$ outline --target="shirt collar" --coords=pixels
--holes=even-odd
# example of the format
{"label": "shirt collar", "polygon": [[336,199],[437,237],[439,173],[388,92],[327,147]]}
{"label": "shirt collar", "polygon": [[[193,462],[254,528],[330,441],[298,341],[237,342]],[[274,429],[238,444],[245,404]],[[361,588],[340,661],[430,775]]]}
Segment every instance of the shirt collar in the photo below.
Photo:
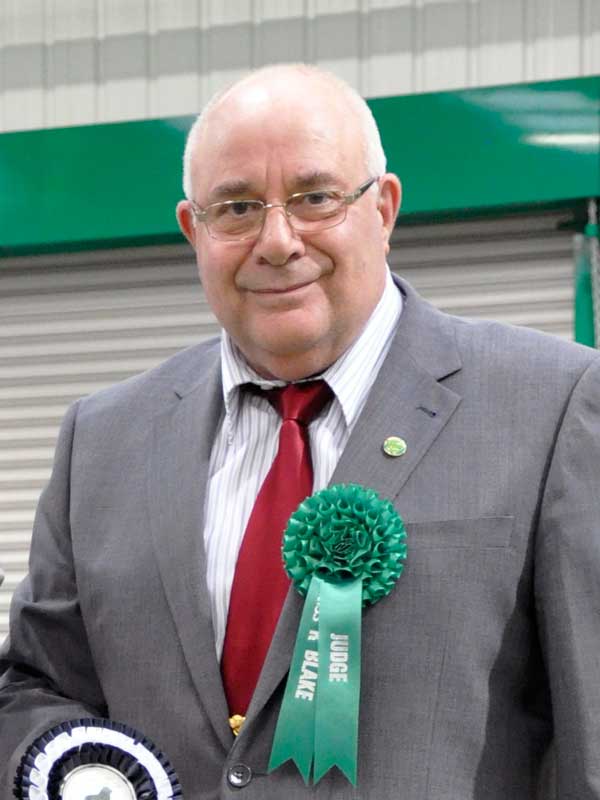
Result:
{"label": "shirt collar", "polygon": [[363,406],[389,348],[402,308],[402,296],[388,269],[384,291],[377,305],[360,335],[346,352],[323,373],[323,377],[328,383],[341,405],[347,427],[352,428]]}
{"label": "shirt collar", "polygon": [[[388,268],[384,291],[361,334],[342,356],[319,376],[327,382],[341,405],[346,425],[352,427],[364,403],[390,345],[393,333],[402,310],[402,296],[394,282]],[[223,329],[221,339],[222,385],[226,419],[230,438],[234,430],[240,403],[240,387],[246,383],[254,383],[264,389],[285,385],[285,381],[263,378],[250,366],[227,332]]]}

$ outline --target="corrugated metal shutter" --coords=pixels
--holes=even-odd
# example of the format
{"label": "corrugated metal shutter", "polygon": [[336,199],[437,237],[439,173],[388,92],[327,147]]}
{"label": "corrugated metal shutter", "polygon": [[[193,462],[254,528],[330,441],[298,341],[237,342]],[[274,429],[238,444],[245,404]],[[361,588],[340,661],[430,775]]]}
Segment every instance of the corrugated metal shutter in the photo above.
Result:
{"label": "corrugated metal shutter", "polygon": [[130,249],[10,260],[0,264],[0,565],[7,575],[0,593],[0,641],[7,629],[9,596],[26,571],[31,528],[38,496],[48,477],[60,421],[68,404],[77,398],[153,366],[183,348],[215,333],[217,327],[203,297],[188,246]]}
{"label": "corrugated metal shutter", "polygon": [[[0,593],[0,641],[7,630],[9,597],[26,570],[30,533],[36,502],[49,474],[58,427],[67,405],[76,398],[153,366],[176,351],[215,333],[217,326],[205,302],[187,245],[4,260],[0,266],[0,565],[8,575]],[[572,272],[571,235],[556,227],[571,216],[568,212],[495,220],[399,227],[394,237],[390,264],[435,304],[454,313],[491,318],[535,327],[569,338],[572,330]]]}
{"label": "corrugated metal shutter", "polygon": [[512,324],[529,326],[569,339],[573,337],[573,254],[572,233],[563,227],[573,221],[571,211],[546,213],[534,216],[521,216],[457,223],[402,227],[402,219],[395,233],[390,263],[392,269],[400,273],[425,297],[436,306],[454,314],[498,320]]}

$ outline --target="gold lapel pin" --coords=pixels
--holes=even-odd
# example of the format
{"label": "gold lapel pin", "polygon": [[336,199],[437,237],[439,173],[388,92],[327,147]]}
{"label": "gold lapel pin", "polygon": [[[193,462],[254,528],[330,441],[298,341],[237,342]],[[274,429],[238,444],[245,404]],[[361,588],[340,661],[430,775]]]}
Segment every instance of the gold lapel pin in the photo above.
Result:
{"label": "gold lapel pin", "polygon": [[234,737],[238,735],[245,720],[245,716],[236,714],[230,717],[229,717],[228,721],[234,735]]}
{"label": "gold lapel pin", "polygon": [[407,450],[407,446],[406,442],[403,438],[396,436],[388,436],[383,443],[383,450],[385,454],[393,458],[399,457],[405,454]]}

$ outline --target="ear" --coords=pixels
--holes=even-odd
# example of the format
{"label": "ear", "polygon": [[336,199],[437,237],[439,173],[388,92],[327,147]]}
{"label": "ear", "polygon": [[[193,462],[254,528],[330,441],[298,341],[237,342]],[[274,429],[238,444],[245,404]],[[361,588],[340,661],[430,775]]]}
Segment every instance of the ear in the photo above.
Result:
{"label": "ear", "polygon": [[392,173],[387,173],[379,179],[379,187],[378,209],[382,218],[382,233],[385,244],[386,254],[389,252],[389,242],[401,203],[402,189],[400,181],[396,175]]}
{"label": "ear", "polygon": [[179,225],[182,232],[191,245],[195,249],[196,230],[195,219],[191,207],[191,203],[187,200],[182,200],[178,202],[176,209],[176,214]]}

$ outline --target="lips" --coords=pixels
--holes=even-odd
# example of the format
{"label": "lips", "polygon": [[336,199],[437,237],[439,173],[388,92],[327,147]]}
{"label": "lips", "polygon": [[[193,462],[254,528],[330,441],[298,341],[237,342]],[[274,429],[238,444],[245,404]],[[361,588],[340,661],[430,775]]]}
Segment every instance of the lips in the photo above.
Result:
{"label": "lips", "polygon": [[283,287],[270,287],[251,289],[252,292],[258,294],[264,294],[273,295],[290,293],[310,285],[315,281],[312,280],[300,282]]}

